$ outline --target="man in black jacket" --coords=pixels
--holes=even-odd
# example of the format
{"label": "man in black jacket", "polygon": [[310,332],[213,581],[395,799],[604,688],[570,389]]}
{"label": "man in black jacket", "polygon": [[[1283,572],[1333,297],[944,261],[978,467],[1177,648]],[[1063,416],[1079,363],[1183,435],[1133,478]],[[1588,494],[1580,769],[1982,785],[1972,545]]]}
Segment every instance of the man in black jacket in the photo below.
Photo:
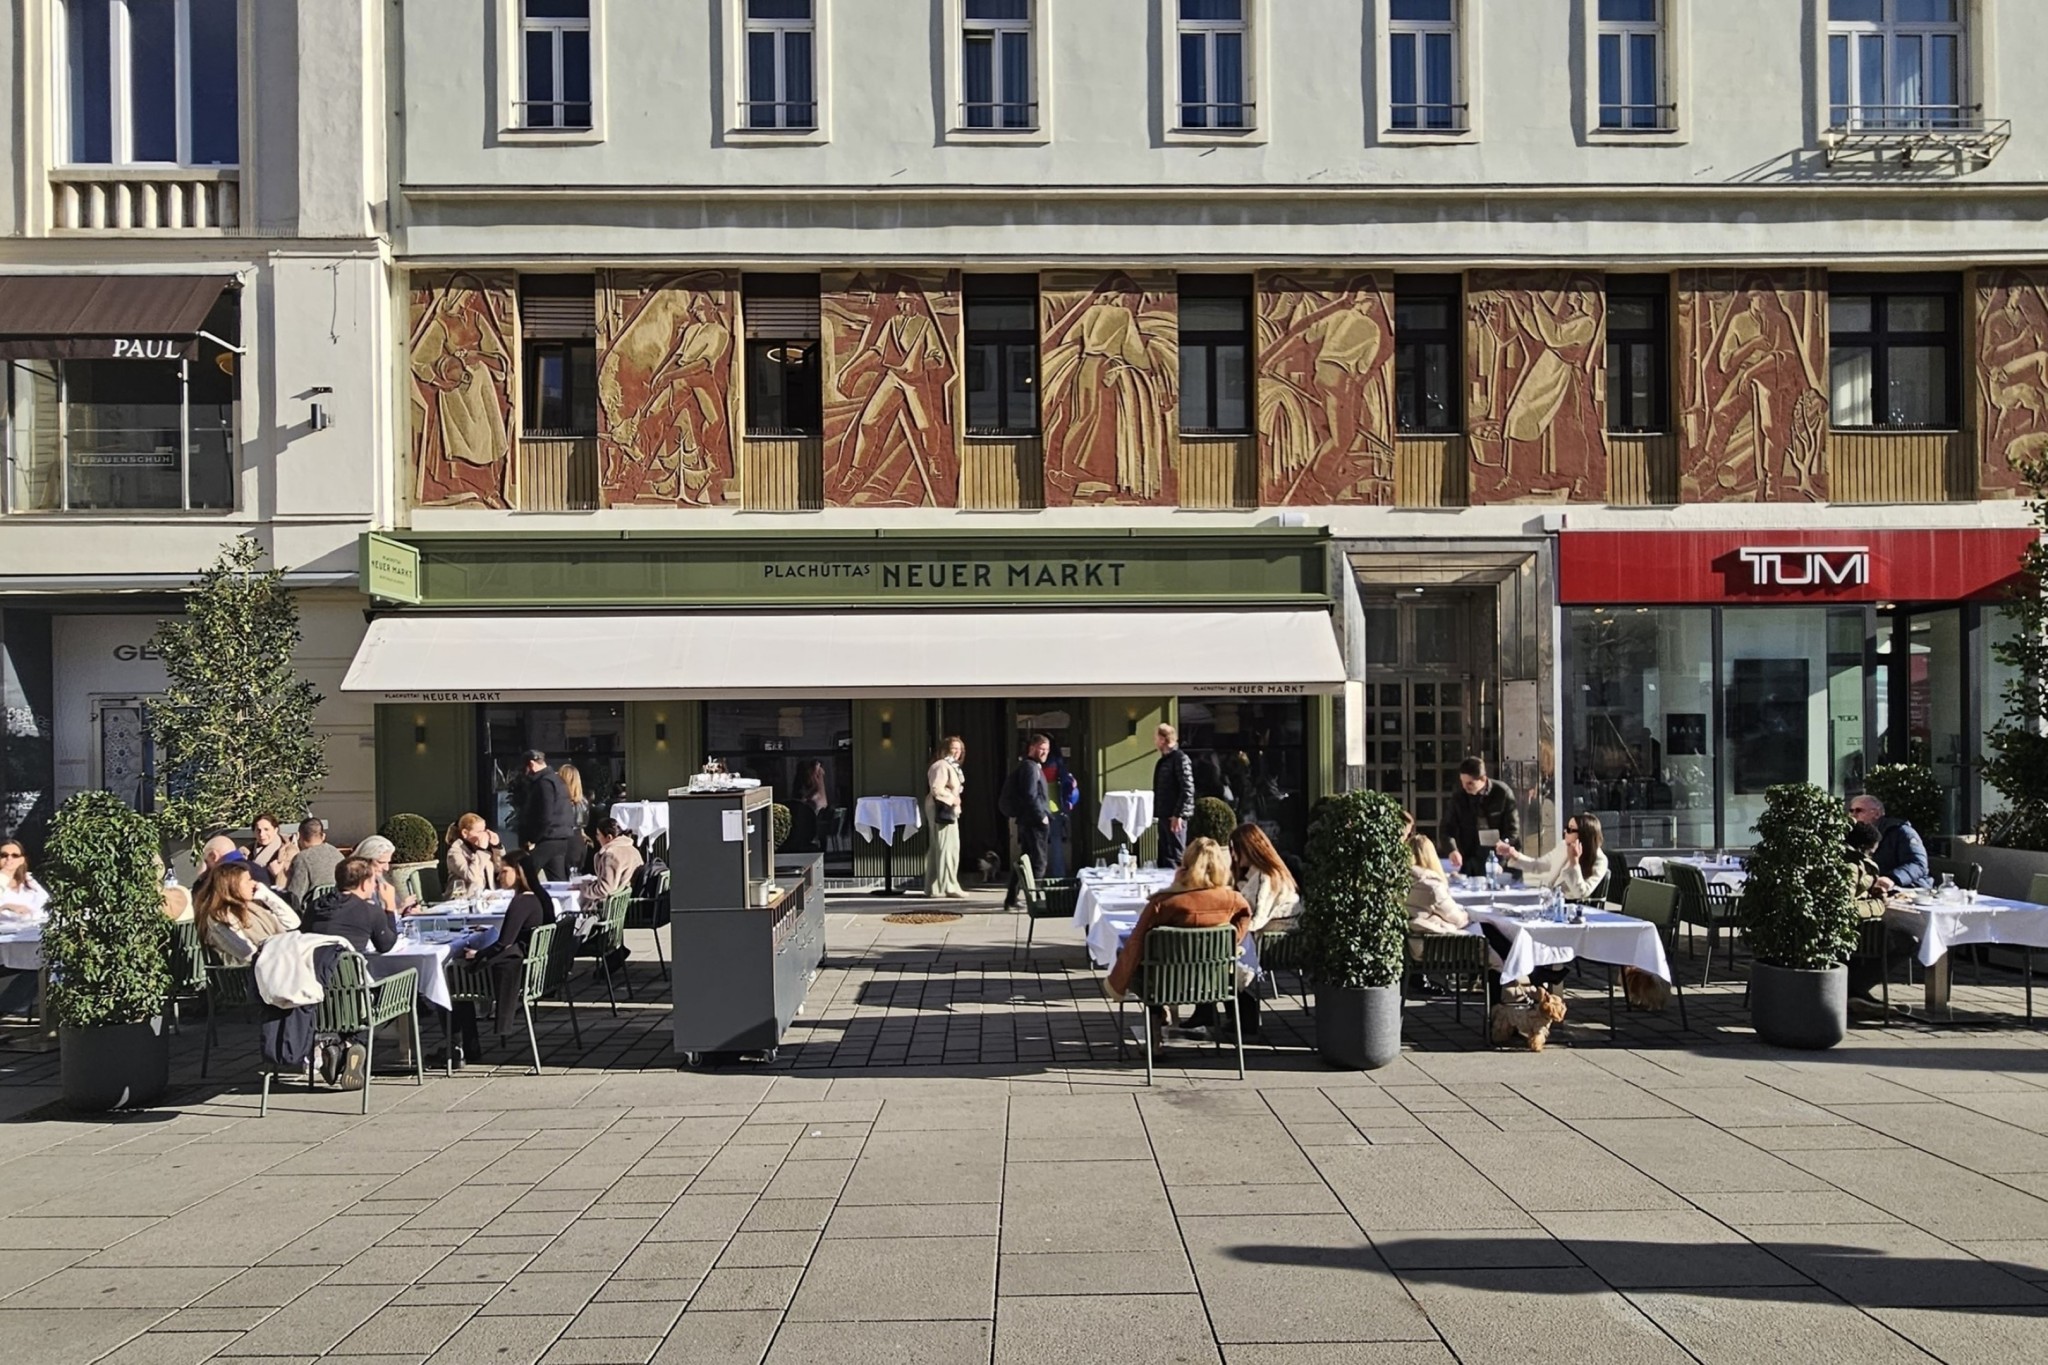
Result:
{"label": "man in black jacket", "polygon": [[[1519,822],[1514,795],[1504,783],[1489,778],[1483,758],[1467,757],[1460,765],[1457,789],[1445,795],[1436,843],[1447,867],[1475,874],[1483,869],[1487,857],[1498,841],[1519,847]],[[1491,842],[1484,832],[1492,831]]]}
{"label": "man in black jacket", "polygon": [[369,859],[354,857],[344,860],[336,869],[335,891],[308,906],[302,928],[308,932],[332,935],[347,939],[358,953],[388,952],[397,940],[395,926],[375,895],[373,865]]}
{"label": "man in black jacket", "polygon": [[1185,851],[1187,830],[1194,813],[1196,799],[1194,769],[1190,756],[1178,747],[1176,727],[1162,722],[1155,731],[1155,746],[1159,753],[1152,779],[1154,816],[1158,826],[1157,865],[1163,868],[1177,868]]}
{"label": "man in black jacket", "polygon": [[[1005,781],[998,800],[999,811],[1013,824],[1019,858],[1029,858],[1035,877],[1043,877],[1049,864],[1049,835],[1051,811],[1043,766],[1051,748],[1050,738],[1041,732],[1030,735],[1025,751]],[[1003,908],[1014,912],[1020,907],[1021,871],[1014,865]]]}
{"label": "man in black jacket", "polygon": [[564,782],[548,763],[545,752],[530,749],[525,756],[526,784],[519,819],[520,836],[528,851],[528,868],[535,880],[566,881],[576,858],[574,844],[579,834],[572,805]]}

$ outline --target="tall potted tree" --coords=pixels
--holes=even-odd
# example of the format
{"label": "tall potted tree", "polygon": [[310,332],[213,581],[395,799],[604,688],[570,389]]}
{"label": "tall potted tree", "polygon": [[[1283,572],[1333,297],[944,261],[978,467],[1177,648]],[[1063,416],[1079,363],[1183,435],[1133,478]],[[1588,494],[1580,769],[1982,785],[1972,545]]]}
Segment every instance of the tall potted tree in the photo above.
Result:
{"label": "tall potted tree", "polygon": [[159,835],[155,823],[105,791],[86,791],[67,800],[54,819],[40,876],[50,894],[49,916],[41,943],[49,977],[48,1008],[59,1029],[62,1094],[77,1109],[100,1110],[146,1104],[164,1090],[169,1075],[169,1042],[163,1015],[170,982],[167,960],[169,925],[163,914],[158,862]]}
{"label": "tall potted tree", "polygon": [[1740,902],[1743,928],[1755,960],[1749,989],[1752,1021],[1759,1039],[1779,1046],[1820,1050],[1838,1044],[1847,1034],[1847,959],[1855,948],[1859,918],[1852,895],[1852,870],[1844,849],[1849,820],[1844,801],[1811,784],[1785,784],[1767,789],[1765,812],[1754,828],[1759,839],[1749,860],[1749,876]]}
{"label": "tall potted tree", "polygon": [[1330,1064],[1353,1069],[1375,1069],[1393,1062],[1400,1053],[1401,1003],[1399,984],[1404,959],[1409,855],[1402,838],[1404,824],[1398,802],[1382,793],[1356,791],[1330,797],[1318,806],[1308,835],[1302,920],[1306,967],[1314,988],[1318,1051]]}

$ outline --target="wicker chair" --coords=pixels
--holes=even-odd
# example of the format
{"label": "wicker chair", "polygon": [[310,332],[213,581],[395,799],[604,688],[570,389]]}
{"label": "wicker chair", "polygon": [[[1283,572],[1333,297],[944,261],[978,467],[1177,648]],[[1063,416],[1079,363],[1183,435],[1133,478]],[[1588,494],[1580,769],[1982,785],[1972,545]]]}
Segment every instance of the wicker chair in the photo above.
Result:
{"label": "wicker chair", "polygon": [[1237,1012],[1235,971],[1239,953],[1235,931],[1229,924],[1206,928],[1152,927],[1145,936],[1141,973],[1118,1010],[1118,1042],[1121,1050],[1124,1036],[1124,1006],[1134,997],[1147,1011],[1144,1031],[1147,1086],[1153,1081],[1153,1048],[1149,1008],[1200,1004],[1229,1005],[1240,1081],[1245,1078],[1242,1035]]}

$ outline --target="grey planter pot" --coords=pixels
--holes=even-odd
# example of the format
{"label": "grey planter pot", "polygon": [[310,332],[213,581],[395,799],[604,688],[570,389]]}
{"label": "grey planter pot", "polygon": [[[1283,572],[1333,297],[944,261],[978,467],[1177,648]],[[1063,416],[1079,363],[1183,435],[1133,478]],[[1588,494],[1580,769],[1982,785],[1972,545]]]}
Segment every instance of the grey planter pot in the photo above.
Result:
{"label": "grey planter pot", "polygon": [[168,1085],[170,1058],[169,1036],[162,1016],[140,1023],[86,1027],[60,1026],[60,1075],[63,1100],[73,1109],[94,1112],[147,1105],[161,1095]]}
{"label": "grey planter pot", "polygon": [[1319,1053],[1328,1064],[1351,1070],[1371,1070],[1387,1066],[1399,1057],[1401,1049],[1401,997],[1399,987],[1336,989],[1318,986],[1315,991],[1315,1025]]}
{"label": "grey planter pot", "polygon": [[1810,1050],[1830,1048],[1842,1042],[1847,1033],[1847,967],[1838,966],[1824,970],[1785,969],[1758,962],[1753,965],[1749,986],[1752,1023],[1760,1040],[1776,1046]]}

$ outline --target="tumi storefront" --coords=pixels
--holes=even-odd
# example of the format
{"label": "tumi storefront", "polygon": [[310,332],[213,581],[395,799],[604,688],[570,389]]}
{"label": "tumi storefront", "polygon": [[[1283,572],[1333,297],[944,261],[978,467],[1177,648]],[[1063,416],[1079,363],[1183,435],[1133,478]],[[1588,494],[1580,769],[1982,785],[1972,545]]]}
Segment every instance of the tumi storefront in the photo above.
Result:
{"label": "tumi storefront", "polygon": [[[1204,789],[1299,848],[1310,802],[1335,787],[1333,698],[1346,682],[1329,587],[1334,551],[1321,530],[1261,528],[1212,532],[1129,530],[1052,536],[860,531],[771,536],[748,533],[397,533],[365,537],[362,575],[376,609],[342,690],[376,701],[379,812],[417,811],[439,825],[471,809],[513,834],[509,786],[528,747],[576,764],[593,807],[663,795],[712,758],[771,785],[796,814],[797,840],[826,853],[831,876],[875,876],[881,853],[853,831],[852,810],[861,796],[918,795],[939,738],[959,733],[969,745],[962,865],[985,851],[1008,852],[995,794],[1026,733],[1044,729],[1080,787],[1072,858],[1097,852],[1096,805],[1103,791],[1150,787],[1153,727],[1165,720],[1181,727]],[[921,835],[896,851],[899,871],[922,851]]]}
{"label": "tumi storefront", "polygon": [[1998,604],[2014,579],[2029,530],[1940,529],[1851,532],[1712,531],[1560,532],[1557,558],[1563,622],[1561,796],[1598,816],[1611,845],[1641,851],[1747,847],[1768,786],[1804,780],[1843,794],[1858,790],[1870,765],[1908,761],[1930,765],[1949,795],[1943,833],[1972,829],[1988,797],[1976,762],[2003,683],[1991,647],[2010,626]]}

